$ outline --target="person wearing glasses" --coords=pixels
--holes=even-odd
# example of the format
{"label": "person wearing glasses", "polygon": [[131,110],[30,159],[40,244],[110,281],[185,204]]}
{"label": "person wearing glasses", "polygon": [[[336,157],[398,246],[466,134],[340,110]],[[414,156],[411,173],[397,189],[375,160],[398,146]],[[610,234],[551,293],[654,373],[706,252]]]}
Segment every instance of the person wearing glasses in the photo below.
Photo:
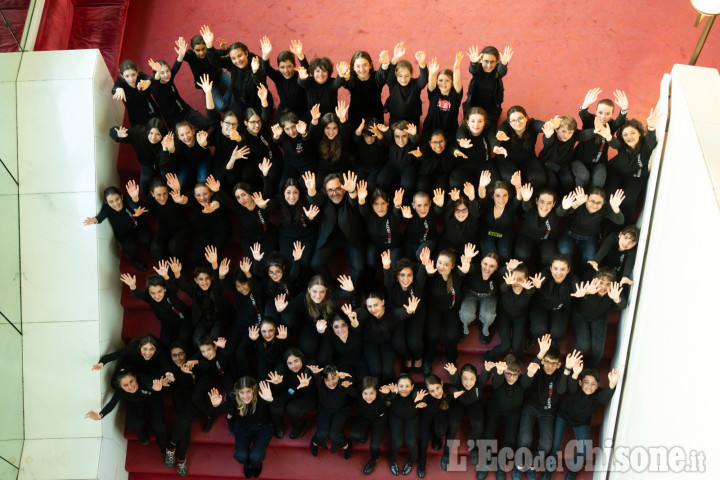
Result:
{"label": "person wearing glasses", "polygon": [[496,165],[503,180],[509,182],[516,171],[520,170],[524,181],[529,183],[536,189],[542,188],[547,182],[545,171],[535,153],[535,145],[539,134],[543,132],[544,122],[529,117],[522,106],[513,106],[508,111],[507,118],[499,127],[496,138],[501,144],[493,149],[495,153],[505,157],[496,157]]}
{"label": "person wearing glasses", "polygon": [[208,118],[212,121],[214,125],[210,132],[208,140],[208,146],[214,147],[214,164],[213,169],[218,178],[229,186],[233,185],[239,181],[239,168],[236,173],[234,169],[235,162],[240,159],[246,159],[250,153],[250,149],[246,144],[245,140],[238,131],[239,119],[237,115],[232,111],[228,111],[221,116],[217,109],[208,110]]}

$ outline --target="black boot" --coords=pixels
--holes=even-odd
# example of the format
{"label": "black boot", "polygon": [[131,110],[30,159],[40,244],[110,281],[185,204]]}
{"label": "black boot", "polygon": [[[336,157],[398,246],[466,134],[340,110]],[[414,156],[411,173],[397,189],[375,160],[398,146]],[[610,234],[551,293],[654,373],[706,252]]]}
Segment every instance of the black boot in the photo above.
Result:
{"label": "black boot", "polygon": [[259,462],[259,463],[252,465],[252,476],[256,478],[258,478],[260,475],[262,471],[262,462]]}
{"label": "black boot", "polygon": [[366,464],[362,472],[366,475],[370,475],[374,470],[377,464],[378,460],[377,458],[371,457]]}

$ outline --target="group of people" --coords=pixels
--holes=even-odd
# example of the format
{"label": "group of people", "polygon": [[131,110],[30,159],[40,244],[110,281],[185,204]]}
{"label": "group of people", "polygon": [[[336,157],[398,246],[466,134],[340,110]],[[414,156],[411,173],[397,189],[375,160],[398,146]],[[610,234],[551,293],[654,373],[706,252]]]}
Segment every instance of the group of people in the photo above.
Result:
{"label": "group of people", "polygon": [[[133,61],[123,61],[112,94],[126,105],[130,126],[110,129],[112,139],[132,145],[140,165],[140,179],[104,190],[105,205],[86,225],[109,221],[124,254],[139,273],[147,271],[145,248],[156,261],[143,289],[132,272],[120,276],[133,295],[148,304],[160,324],[160,334],[137,337],[124,349],[101,357],[95,370],[116,359],[113,399],[100,411],[86,414],[98,421],[124,399],[127,406],[127,427],[147,444],[149,423],[167,464],[185,476],[192,421],[199,416],[207,433],[218,416],[226,416],[236,441],[235,457],[248,478],[259,476],[271,436],[282,438],[289,419],[291,440],[303,437],[315,412],[318,425],[308,445],[312,456],[329,447],[350,459],[354,443],[370,440],[370,456],[363,473],[375,470],[387,424],[392,435],[388,458],[392,474],[426,476],[427,449],[443,450],[440,466],[445,470],[465,412],[475,439],[496,440],[498,423],[504,420],[504,446],[531,447],[536,422],[540,433],[534,459],[552,457],[561,447],[566,428],[572,427],[578,441],[589,440],[591,414],[612,395],[620,373],[608,372],[609,389],[598,388],[610,309],[622,309],[627,302],[639,233],[633,222],[648,178],[659,112],[650,111],[646,130],[638,120],[628,119],[628,100],[623,91],[598,101],[600,89],[589,90],[579,111],[581,125],[569,114],[538,122],[520,106],[510,107],[503,122],[504,80],[514,50],[473,47],[456,55],[452,69],[443,69],[422,50],[415,53],[418,77],[402,42],[379,54],[377,70],[369,53],[360,50],[336,66],[326,57],[307,60],[299,40],[277,55],[277,69],[270,64],[271,40],[262,37],[259,56],[242,43],[217,42],[207,25],[189,43],[178,38],[175,63],[150,60],[151,74],[142,73]],[[500,342],[485,353],[482,364],[457,366],[458,348],[478,320],[481,344],[489,344],[496,329]],[[184,60],[205,97],[205,116],[184,102],[173,82]],[[553,474],[549,464],[516,457],[513,478]],[[504,479],[504,469],[490,467],[491,454],[475,448],[469,454],[480,480],[491,470]],[[168,439],[162,413],[162,390],[172,395],[177,419]],[[559,348],[572,319],[576,343],[563,364]],[[234,229],[244,256],[233,260],[224,256]],[[467,54],[472,77],[464,102],[461,68]],[[432,370],[441,345],[445,372]],[[540,349],[522,374],[523,354]],[[337,100],[339,88],[350,91],[350,103]],[[482,392],[491,377],[492,396],[484,403]],[[581,464],[587,444],[580,442],[575,460]],[[400,468],[397,453],[405,446],[407,461]],[[148,215],[158,223],[152,232],[144,220]],[[425,383],[416,386],[412,374],[422,373]],[[420,94],[426,88],[428,104],[424,112]],[[277,100],[269,90],[268,77],[275,86]],[[542,150],[536,155],[537,137],[542,136]]]}

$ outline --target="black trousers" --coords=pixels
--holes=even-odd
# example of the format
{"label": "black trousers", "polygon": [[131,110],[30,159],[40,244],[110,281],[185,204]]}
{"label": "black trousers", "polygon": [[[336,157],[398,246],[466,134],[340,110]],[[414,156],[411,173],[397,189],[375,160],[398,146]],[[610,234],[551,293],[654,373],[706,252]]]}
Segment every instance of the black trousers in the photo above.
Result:
{"label": "black trousers", "polygon": [[372,458],[377,459],[380,455],[381,446],[386,427],[386,416],[371,419],[363,416],[356,416],[353,422],[350,433],[350,440],[354,442],[361,443],[365,442],[370,431],[370,454]]}
{"label": "black trousers", "polygon": [[392,414],[389,415],[389,420],[391,431],[391,444],[389,452],[389,462],[396,462],[399,450],[405,445],[408,451],[408,461],[416,462],[418,459],[418,437],[419,415],[409,418],[402,418]]}
{"label": "black trousers", "polygon": [[138,436],[141,441],[148,441],[148,435],[146,429],[146,412],[150,428],[155,435],[160,449],[163,455],[167,447],[167,435],[162,413],[162,395],[158,393],[153,393],[147,400],[140,402],[126,402],[126,427]]}
{"label": "black trousers", "polygon": [[[276,394],[274,400],[270,405],[273,423],[277,426],[282,426],[284,414],[288,416],[290,420],[292,429],[298,432],[302,429],[307,419],[307,415],[316,409],[317,405],[317,401],[316,397],[308,392],[301,395],[296,394],[291,395],[287,391]],[[305,387],[309,389],[314,387]]]}

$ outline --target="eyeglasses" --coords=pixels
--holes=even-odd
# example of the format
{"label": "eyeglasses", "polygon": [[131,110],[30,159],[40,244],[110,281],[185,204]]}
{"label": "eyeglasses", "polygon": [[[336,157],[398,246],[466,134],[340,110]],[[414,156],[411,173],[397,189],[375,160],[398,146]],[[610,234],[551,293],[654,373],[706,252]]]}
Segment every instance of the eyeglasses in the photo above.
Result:
{"label": "eyeglasses", "polygon": [[553,361],[543,360],[543,364],[551,367],[555,367],[559,365],[561,363],[558,361]]}
{"label": "eyeglasses", "polygon": [[261,123],[261,120],[248,120],[247,123],[252,125],[256,125]]}
{"label": "eyeglasses", "polygon": [[234,122],[228,122],[223,120],[222,123],[228,126],[233,128],[238,126],[238,123]]}
{"label": "eyeglasses", "polygon": [[444,140],[441,140],[437,141],[430,141],[429,143],[432,145],[441,145],[446,143],[446,141]]}
{"label": "eyeglasses", "polygon": [[517,373],[505,372],[505,376],[512,377],[517,377],[521,374]]}
{"label": "eyeglasses", "polygon": [[456,208],[455,213],[458,213],[463,214],[468,213],[469,210],[467,208],[463,208],[461,209],[457,209]]}
{"label": "eyeglasses", "polygon": [[509,120],[510,125],[511,124],[515,124],[524,123],[526,119],[523,117],[521,117],[517,119]]}
{"label": "eyeglasses", "polygon": [[588,200],[588,203],[594,205],[601,205],[605,202],[602,200],[598,201],[594,200]]}
{"label": "eyeglasses", "polygon": [[339,193],[343,191],[344,191],[342,187],[337,187],[339,188],[333,188],[325,190],[330,194]]}
{"label": "eyeglasses", "polygon": [[181,358],[185,356],[186,355],[183,351],[182,353],[171,353],[171,358]]}

